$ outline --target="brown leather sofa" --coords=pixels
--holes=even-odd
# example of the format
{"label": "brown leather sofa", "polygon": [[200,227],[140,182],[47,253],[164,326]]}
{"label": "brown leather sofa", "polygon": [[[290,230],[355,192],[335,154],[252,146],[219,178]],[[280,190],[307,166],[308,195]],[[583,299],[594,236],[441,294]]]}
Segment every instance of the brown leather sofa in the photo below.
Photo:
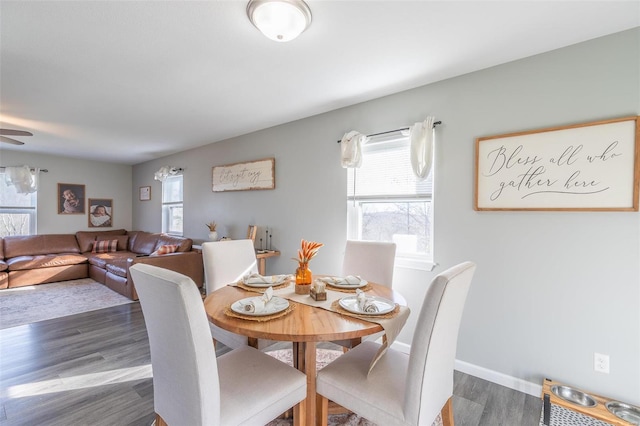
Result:
{"label": "brown leather sofa", "polygon": [[[136,263],[147,263],[173,270],[191,277],[198,286],[202,288],[204,281],[204,272],[201,252],[192,250],[192,240],[188,238],[170,236],[165,234],[120,229],[105,231],[81,231],[74,234],[53,234],[5,237],[0,243],[0,288],[9,288],[89,277],[134,300],[138,299],[134,284],[128,272],[129,267]],[[92,252],[96,241],[117,241],[117,250],[101,253]],[[159,255],[166,247],[162,246],[175,246],[176,252]]]}

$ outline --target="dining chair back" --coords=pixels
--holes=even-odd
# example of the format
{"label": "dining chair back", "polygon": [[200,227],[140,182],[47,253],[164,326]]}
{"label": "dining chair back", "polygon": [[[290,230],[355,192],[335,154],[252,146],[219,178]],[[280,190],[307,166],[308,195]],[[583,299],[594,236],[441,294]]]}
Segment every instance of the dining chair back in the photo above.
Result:
{"label": "dining chair back", "polygon": [[249,239],[236,240],[207,242],[202,244],[203,261],[205,273],[206,293],[208,294],[225,285],[236,282],[246,275],[253,273],[258,273],[258,267],[253,242]]}
{"label": "dining chair back", "polygon": [[[248,239],[234,240],[202,243],[203,260],[205,275],[205,286],[207,295],[226,285],[239,281],[243,276],[254,273],[258,273],[257,261],[253,241]],[[249,341],[247,337],[223,329],[214,324],[210,324],[211,335],[214,340],[232,349],[248,345]],[[272,345],[273,341],[260,340],[253,343],[257,348],[262,349]]]}
{"label": "dining chair back", "polygon": [[[391,242],[347,240],[344,254],[342,272],[342,276],[354,275],[359,276],[363,279],[391,288],[393,280],[396,244]],[[361,339],[352,340],[346,339],[331,342],[343,347],[345,351],[349,348],[356,346],[362,340],[376,340],[382,337],[383,333],[376,333]]]}
{"label": "dining chair back", "polygon": [[[179,273],[147,264],[136,264],[130,269],[139,297],[148,333],[153,374],[154,408],[157,416],[156,424],[183,425],[217,425],[266,424],[304,399],[306,395],[306,375],[248,346],[230,352],[217,359],[209,331],[208,322],[200,294],[194,282],[188,277]],[[238,395],[242,395],[242,401],[238,401]]]}
{"label": "dining chair back", "polygon": [[344,254],[342,272],[343,276],[352,275],[359,275],[363,279],[387,286],[392,287],[394,268],[394,264],[396,249],[396,244],[391,242],[365,241],[347,240]]}
{"label": "dining chair back", "polygon": [[[369,365],[381,345],[370,341],[364,342],[340,357],[319,372],[317,378],[317,392],[325,399],[331,400],[377,424],[392,425],[430,425],[441,412],[444,426],[453,425],[452,395],[453,391],[453,375],[458,333],[466,298],[476,267],[473,262],[464,262],[443,272],[434,278],[426,293],[414,333],[409,356],[390,347],[369,373]],[[319,403],[324,410],[326,403]],[[323,411],[322,418],[327,418]]]}

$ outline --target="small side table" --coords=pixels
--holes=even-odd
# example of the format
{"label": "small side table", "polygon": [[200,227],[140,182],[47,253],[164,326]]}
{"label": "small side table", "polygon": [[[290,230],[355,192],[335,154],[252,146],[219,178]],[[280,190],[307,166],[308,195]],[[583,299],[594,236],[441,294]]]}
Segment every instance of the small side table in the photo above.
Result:
{"label": "small side table", "polygon": [[267,258],[280,256],[280,252],[272,250],[256,250],[256,257],[258,261],[258,270],[260,275],[266,275],[266,262]]}

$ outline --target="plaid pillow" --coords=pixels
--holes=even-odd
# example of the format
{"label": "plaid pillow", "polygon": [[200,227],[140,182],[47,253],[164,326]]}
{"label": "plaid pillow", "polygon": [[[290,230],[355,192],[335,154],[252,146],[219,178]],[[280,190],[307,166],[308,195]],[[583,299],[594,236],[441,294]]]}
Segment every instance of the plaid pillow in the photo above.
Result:
{"label": "plaid pillow", "polygon": [[162,255],[170,253],[176,252],[179,246],[180,245],[161,245],[160,248],[151,254],[151,256]]}
{"label": "plaid pillow", "polygon": [[110,240],[94,241],[93,246],[92,253],[101,253],[116,252],[117,248],[118,240],[114,239],[115,240]]}

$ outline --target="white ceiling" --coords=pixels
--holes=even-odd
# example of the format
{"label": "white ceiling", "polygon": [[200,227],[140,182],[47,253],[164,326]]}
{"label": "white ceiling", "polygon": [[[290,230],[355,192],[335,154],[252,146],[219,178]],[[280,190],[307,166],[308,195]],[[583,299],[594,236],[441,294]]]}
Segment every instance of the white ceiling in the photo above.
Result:
{"label": "white ceiling", "polygon": [[246,1],[0,1],[0,127],[32,131],[33,137],[22,137],[23,147],[0,143],[0,148],[134,164],[266,128],[616,32],[640,26],[640,0],[630,1],[307,1],[314,15],[311,27],[296,40],[281,44],[266,39],[251,24],[245,15]]}

